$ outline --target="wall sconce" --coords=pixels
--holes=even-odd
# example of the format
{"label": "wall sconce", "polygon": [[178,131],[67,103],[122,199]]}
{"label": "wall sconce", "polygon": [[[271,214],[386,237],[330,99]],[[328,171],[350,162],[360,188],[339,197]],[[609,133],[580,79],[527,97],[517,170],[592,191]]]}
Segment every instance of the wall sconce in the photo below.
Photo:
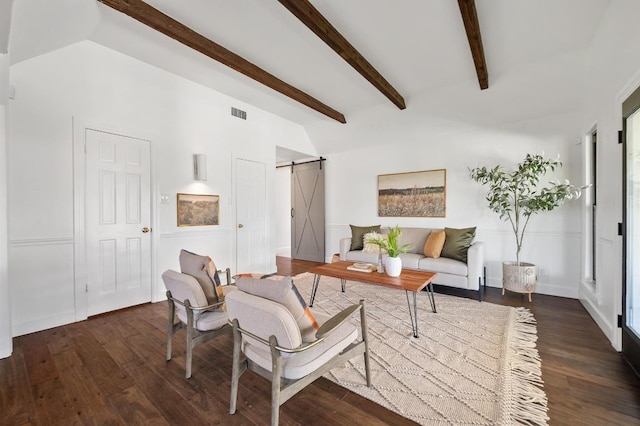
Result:
{"label": "wall sconce", "polygon": [[194,154],[194,162],[193,166],[194,172],[194,179],[200,181],[207,181],[206,155],[202,154]]}

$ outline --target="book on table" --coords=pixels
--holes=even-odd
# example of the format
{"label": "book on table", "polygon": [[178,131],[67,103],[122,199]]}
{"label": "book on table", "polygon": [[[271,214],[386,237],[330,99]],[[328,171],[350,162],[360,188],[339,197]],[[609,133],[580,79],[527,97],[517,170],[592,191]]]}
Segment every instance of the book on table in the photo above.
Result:
{"label": "book on table", "polygon": [[354,271],[370,273],[378,269],[375,265],[366,263],[354,263],[354,264],[347,267],[346,269]]}

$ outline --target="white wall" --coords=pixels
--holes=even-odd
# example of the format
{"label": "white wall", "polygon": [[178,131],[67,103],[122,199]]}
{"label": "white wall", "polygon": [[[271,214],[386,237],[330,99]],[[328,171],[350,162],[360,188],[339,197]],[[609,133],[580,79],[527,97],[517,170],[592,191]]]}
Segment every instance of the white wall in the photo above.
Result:
{"label": "white wall", "polygon": [[597,282],[595,288],[585,279],[581,286],[580,297],[584,305],[613,344],[616,349],[621,350],[621,336],[617,324],[617,315],[622,313],[622,240],[617,234],[617,223],[622,221],[622,146],[618,144],[618,130],[622,129],[621,105],[627,96],[640,85],[640,34],[637,30],[637,24],[640,19],[640,2],[633,0],[613,0],[599,28],[589,52],[586,70],[586,84],[587,90],[581,125],[583,134],[588,134],[593,125],[597,125],[598,135],[597,170],[598,192],[597,249]]}
{"label": "white wall", "polygon": [[8,276],[8,246],[7,199],[7,145],[6,106],[8,95],[8,82],[9,80],[8,55],[4,54],[0,54],[0,358],[8,357],[12,353],[10,296]]}
{"label": "white wall", "polygon": [[[508,168],[522,160],[527,153],[544,153],[552,158],[559,154],[565,166],[548,177],[552,179],[569,179],[578,185],[582,181],[579,139],[579,114],[567,113],[503,126],[478,127],[471,131],[453,132],[435,139],[421,138],[419,128],[412,139],[395,144],[329,155],[326,164],[327,230],[327,259],[338,250],[338,239],[350,236],[349,224],[362,225],[445,227],[477,227],[477,239],[486,243],[485,247],[488,285],[501,287],[501,261],[515,259],[515,245],[510,226],[489,210],[485,201],[486,189],[469,178],[468,168],[483,165],[492,166],[501,164]],[[556,211],[540,214],[531,220],[521,256],[521,260],[535,263],[543,272],[538,281],[537,292],[577,298],[580,278],[581,219],[579,201],[564,205]],[[446,168],[446,218],[383,218],[377,216],[377,175],[384,174]]]}
{"label": "white wall", "polygon": [[[178,251],[183,248],[210,255],[220,267],[235,266],[235,206],[232,197],[234,158],[239,157],[264,162],[267,170],[267,200],[275,199],[275,144],[304,152],[313,152],[308,136],[302,127],[89,41],[84,41],[11,66],[11,84],[16,87],[16,97],[9,107],[9,255],[13,335],[17,335],[74,321],[77,304],[74,300],[74,244],[80,236],[74,235],[73,196],[73,121],[151,140],[154,229],[156,244],[153,249],[156,260],[153,281],[153,300],[163,299],[164,289],[159,276],[166,268],[178,268]],[[220,194],[221,198],[220,226],[208,228],[178,228],[176,222],[176,192]],[[275,202],[268,202],[268,272],[275,271],[276,231]],[[192,172],[192,157],[195,153],[208,155],[208,182],[194,182]],[[246,110],[249,118],[245,121],[230,115],[231,105]],[[160,204],[160,194],[169,194],[170,204]]]}
{"label": "white wall", "polygon": [[276,217],[276,233],[275,237],[276,243],[276,255],[280,256],[291,257],[291,168],[285,167],[276,169],[275,176],[275,187],[276,191],[275,195]]}

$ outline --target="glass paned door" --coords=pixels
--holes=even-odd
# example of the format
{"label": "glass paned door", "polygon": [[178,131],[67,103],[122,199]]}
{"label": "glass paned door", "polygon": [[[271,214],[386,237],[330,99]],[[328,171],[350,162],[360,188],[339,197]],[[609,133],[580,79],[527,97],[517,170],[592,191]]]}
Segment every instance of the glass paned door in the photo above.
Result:
{"label": "glass paned door", "polygon": [[638,374],[640,370],[640,108],[640,88],[623,103],[623,129],[624,135],[623,158],[623,185],[624,215],[623,220],[625,231],[623,235],[623,254],[624,258],[623,267],[623,303],[622,338],[623,354]]}
{"label": "glass paned door", "polygon": [[627,239],[626,243],[627,259],[626,314],[627,326],[640,337],[640,315],[634,315],[634,311],[638,311],[640,304],[640,234],[637,229],[640,224],[640,111],[635,111],[627,120],[627,151],[626,155],[627,169]]}

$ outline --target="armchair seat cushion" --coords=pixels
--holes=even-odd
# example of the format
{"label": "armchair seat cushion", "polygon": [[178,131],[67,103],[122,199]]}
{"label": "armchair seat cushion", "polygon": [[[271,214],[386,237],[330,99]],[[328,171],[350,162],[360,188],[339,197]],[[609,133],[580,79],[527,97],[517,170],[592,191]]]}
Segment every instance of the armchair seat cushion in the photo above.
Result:
{"label": "armchair seat cushion", "polygon": [[[351,322],[345,322],[332,332],[324,341],[305,351],[294,355],[283,353],[282,360],[282,377],[289,379],[299,379],[309,374],[317,369],[337,355],[357,339],[358,335],[358,330],[355,324]],[[243,345],[242,350],[249,359],[268,371],[272,370],[272,360],[269,347],[255,341],[243,338]],[[331,317],[315,311],[314,315],[321,324]]]}
{"label": "armchair seat cushion", "polygon": [[201,331],[205,331],[214,330],[220,328],[224,326],[228,323],[228,317],[226,312],[222,311],[207,311],[198,316],[198,317],[195,321],[194,328]]}
{"label": "armchair seat cushion", "polygon": [[[217,311],[208,311],[200,313],[198,316],[195,316],[195,323],[194,327],[198,330],[203,331],[215,330],[228,324],[228,316],[226,311],[215,310]],[[225,296],[237,289],[235,286],[221,286]],[[184,321],[181,317],[179,309],[177,312],[180,320],[186,323],[186,315],[184,315]]]}

